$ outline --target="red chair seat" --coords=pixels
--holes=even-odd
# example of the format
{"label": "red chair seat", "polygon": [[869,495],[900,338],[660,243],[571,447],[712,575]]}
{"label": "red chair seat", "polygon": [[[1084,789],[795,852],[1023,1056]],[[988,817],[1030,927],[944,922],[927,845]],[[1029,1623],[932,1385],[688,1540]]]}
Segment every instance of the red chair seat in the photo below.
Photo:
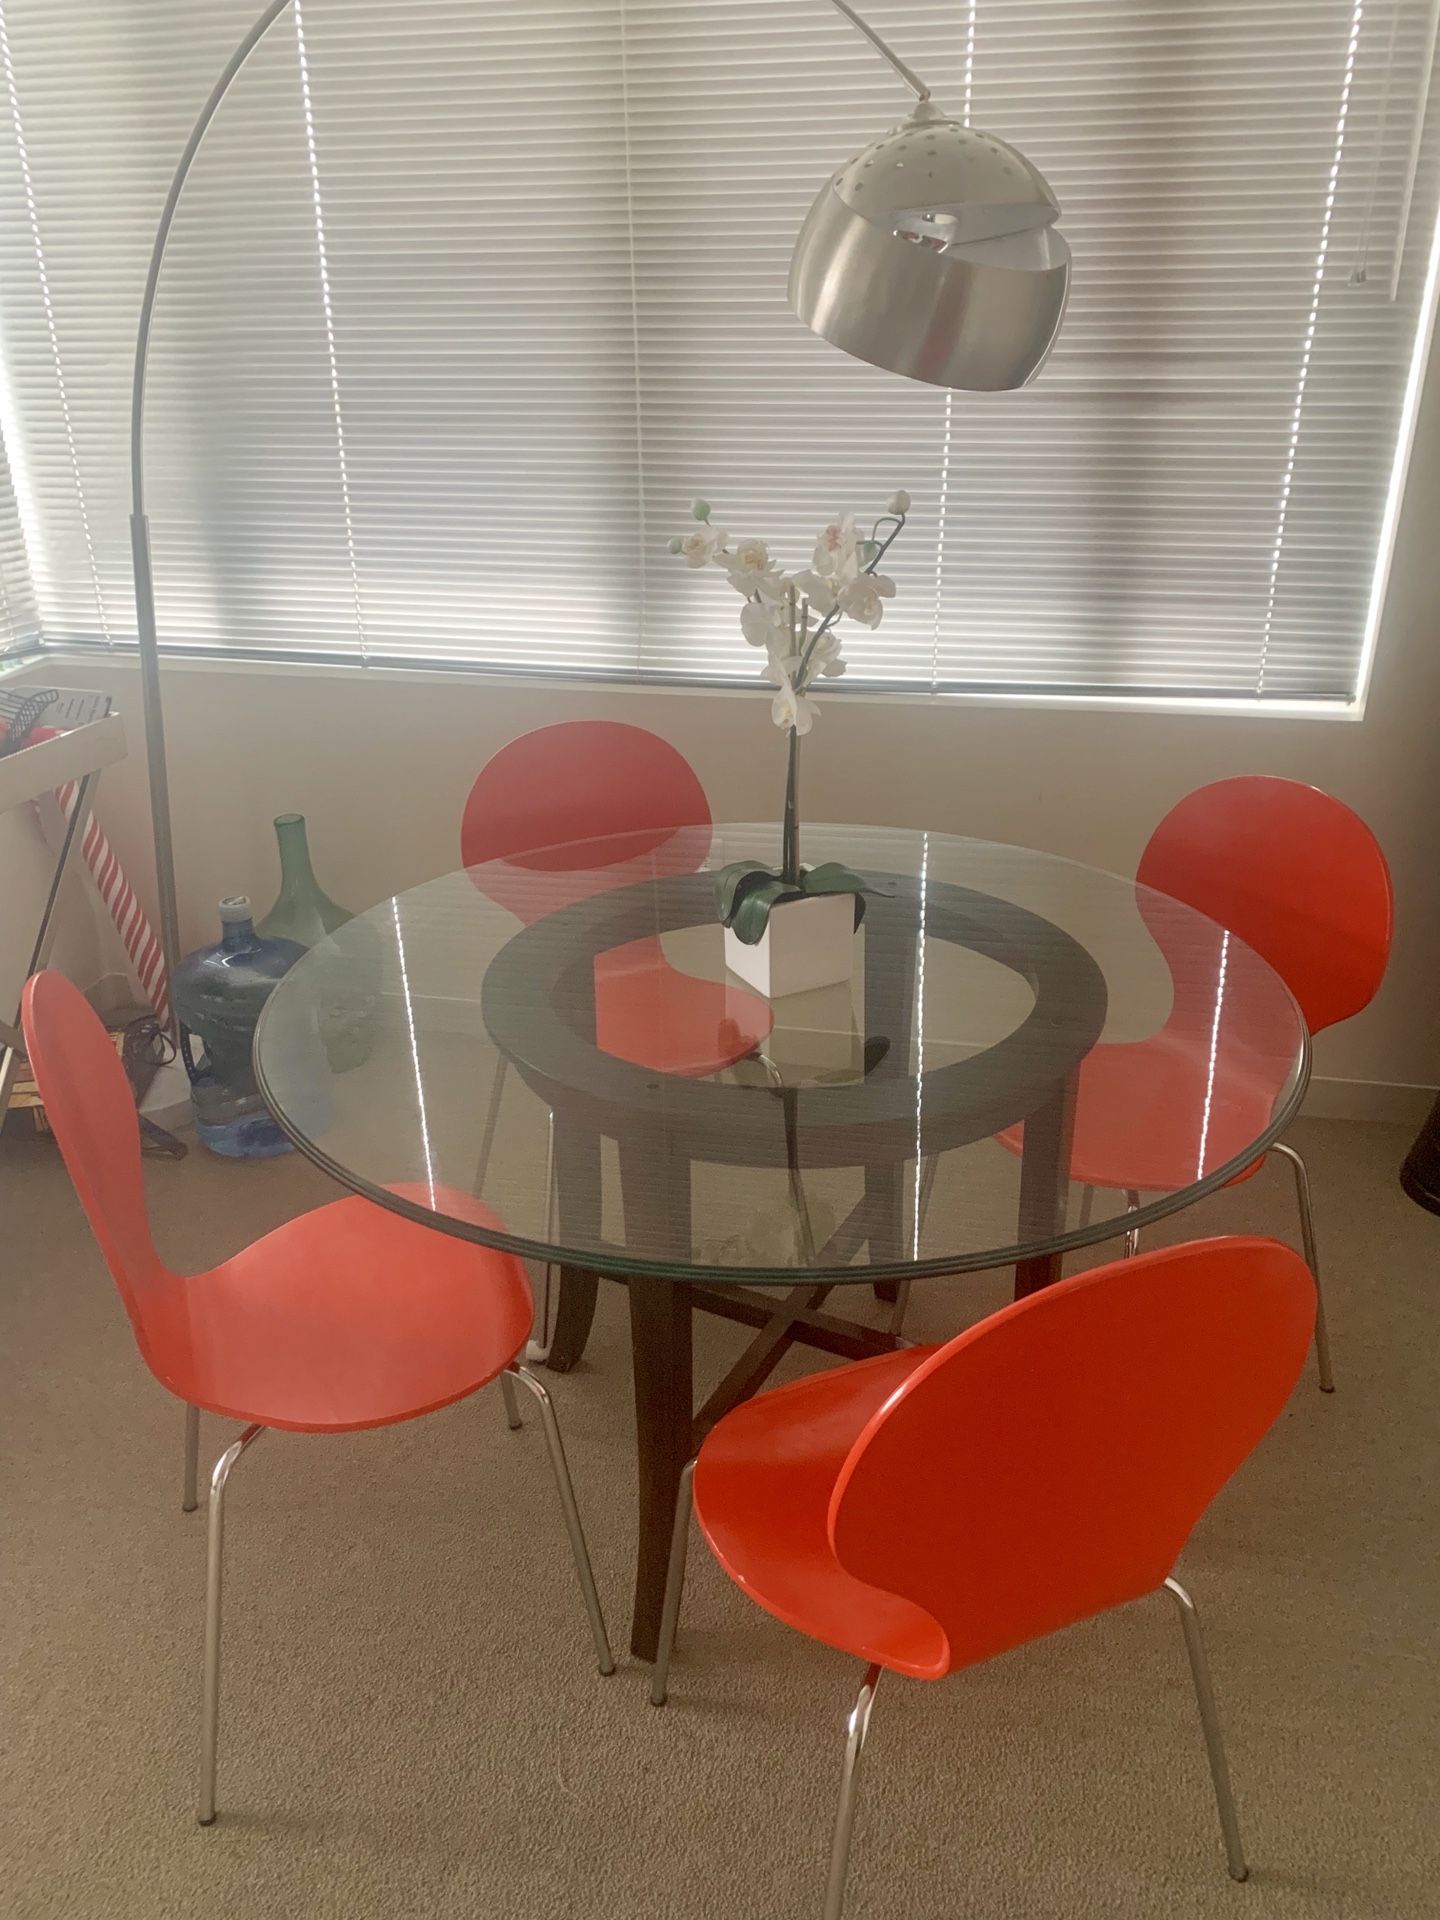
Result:
{"label": "red chair seat", "polygon": [[531,1330],[534,1309],[522,1270],[512,1256],[450,1238],[360,1198],[346,1198],[289,1221],[208,1272],[177,1281],[146,1305],[144,1336],[163,1382],[189,1403],[228,1418],[287,1430],[342,1432],[400,1422],[462,1399],[495,1377],[517,1357]]}
{"label": "red chair seat", "polygon": [[900,1386],[936,1349],[918,1347],[803,1379],[743,1403],[720,1422],[706,1439],[695,1471],[694,1498],[698,1522],[721,1565],[754,1601],[787,1624],[841,1650],[920,1678],[939,1678],[947,1669],[945,1634],[927,1612],[909,1601],[857,1579],[840,1565],[828,1540],[828,1515],[836,1480],[864,1427]]}
{"label": "red chair seat", "polygon": [[705,1078],[752,1053],[769,1034],[774,1019],[768,1004],[746,991],[684,974],[668,964],[657,941],[646,939],[598,958],[596,965],[596,1040],[601,1050],[658,1073]]}
{"label": "red chair seat", "polygon": [[[1253,1078],[1243,1078],[1230,1063],[1220,1084],[1207,1084],[1208,1060],[1164,1032],[1146,1041],[1097,1047],[1081,1066],[1070,1165],[1071,1180],[1084,1185],[1145,1193],[1175,1191],[1192,1184],[1245,1152],[1270,1122],[1279,1088],[1275,1069],[1258,1065]],[[996,1136],[1009,1151],[1022,1152],[1024,1131],[1021,1125]],[[1249,1179],[1262,1162],[1256,1159],[1233,1178]]]}

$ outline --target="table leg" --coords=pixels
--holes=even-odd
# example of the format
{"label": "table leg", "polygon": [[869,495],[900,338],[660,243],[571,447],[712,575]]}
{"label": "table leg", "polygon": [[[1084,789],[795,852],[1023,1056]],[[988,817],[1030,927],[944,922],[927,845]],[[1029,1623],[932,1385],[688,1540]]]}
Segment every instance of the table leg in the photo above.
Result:
{"label": "table leg", "polygon": [[[903,1163],[893,1162],[866,1166],[865,1171],[865,1191],[869,1228],[867,1237],[870,1258],[874,1262],[894,1263],[901,1258],[903,1231]],[[872,1282],[874,1295],[882,1301],[894,1304],[898,1300],[899,1282],[892,1280]]]}
{"label": "table leg", "polygon": [[598,1295],[598,1277],[593,1271],[564,1266],[559,1269],[559,1284],[556,1314],[545,1364],[550,1371],[567,1373],[583,1356],[593,1324]]}
{"label": "table leg", "polygon": [[[1048,1103],[1025,1121],[1017,1238],[1022,1242],[1048,1239],[1063,1229],[1068,1191],[1077,1079],[1073,1075],[1061,1085]],[[1015,1298],[1024,1298],[1061,1278],[1063,1258],[1058,1254],[1042,1254],[1018,1262],[1015,1271]]]}
{"label": "table leg", "polygon": [[[629,1281],[637,1435],[638,1532],[631,1648],[638,1658],[653,1660],[657,1646],[680,1477],[695,1448],[691,1288],[686,1282],[664,1278],[632,1276]],[[668,1137],[651,1127],[622,1135],[618,1143],[626,1237],[659,1253],[670,1252],[680,1270],[692,1255],[689,1160],[674,1152]]]}
{"label": "table leg", "polygon": [[638,1533],[631,1649],[637,1658],[652,1662],[657,1648],[676,1503],[682,1473],[693,1453],[693,1357],[690,1289],[685,1283],[647,1277],[629,1280],[637,1431]]}
{"label": "table leg", "polygon": [[[562,1239],[574,1243],[599,1236],[601,1216],[601,1143],[598,1134],[569,1122],[557,1111],[554,1126],[554,1178]],[[562,1265],[559,1274],[559,1298],[546,1366],[554,1372],[567,1373],[582,1357],[591,1331],[598,1293],[598,1280],[593,1271]]]}

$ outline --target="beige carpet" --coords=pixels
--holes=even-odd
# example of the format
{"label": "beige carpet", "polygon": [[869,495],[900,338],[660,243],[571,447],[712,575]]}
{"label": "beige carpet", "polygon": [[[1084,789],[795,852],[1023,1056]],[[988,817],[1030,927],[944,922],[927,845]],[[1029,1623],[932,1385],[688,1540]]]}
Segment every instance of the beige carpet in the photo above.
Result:
{"label": "beige carpet", "polygon": [[[27,1142],[0,1155],[4,1682],[0,1910],[27,1920],[216,1916],[218,1920],[531,1920],[558,1914],[608,1920],[816,1920],[853,1662],[801,1640],[748,1605],[698,1552],[670,1709],[645,1705],[646,1669],[595,1675],[536,1427],[511,1436],[494,1395],[385,1434],[330,1441],[268,1435],[237,1471],[232,1490],[220,1824],[204,1832],[193,1823],[204,1517],[179,1513],[181,1415],[139,1364],[120,1306],[50,1150]],[[1415,1920],[1440,1911],[1437,1481],[1440,1477],[1440,1224],[1404,1201],[1393,1177],[1407,1139],[1394,1129],[1312,1122],[1295,1133],[1313,1159],[1340,1389],[1327,1399],[1306,1379],[1277,1430],[1205,1520],[1181,1567],[1206,1613],[1254,1880],[1242,1888],[1226,1879],[1178,1629],[1161,1600],[1089,1624],[938,1687],[889,1679],[877,1705],[852,1876],[852,1920],[922,1916]],[[554,1386],[617,1648],[626,1643],[632,1531],[629,1382],[619,1290],[608,1288],[586,1366]],[[299,1161],[235,1167],[201,1157],[149,1169],[159,1239],[176,1264],[200,1266],[328,1192]],[[1169,1235],[1294,1226],[1282,1168],[1202,1207]],[[917,1288],[916,1328],[934,1336],[999,1303],[1004,1284],[988,1277]],[[706,1323],[709,1364],[734,1350],[736,1331]],[[223,1444],[219,1423],[206,1422],[206,1460]]]}

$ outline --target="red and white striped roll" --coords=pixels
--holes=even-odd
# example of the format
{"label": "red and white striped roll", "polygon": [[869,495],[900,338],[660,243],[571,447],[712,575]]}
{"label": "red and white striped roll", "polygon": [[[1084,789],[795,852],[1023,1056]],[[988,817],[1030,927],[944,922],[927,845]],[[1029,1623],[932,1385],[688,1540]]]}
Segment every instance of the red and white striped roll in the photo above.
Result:
{"label": "red and white striped roll", "polygon": [[[80,851],[124,944],[142,989],[162,1024],[169,1020],[169,985],[160,943],[105,835],[92,812],[86,824]],[[57,790],[57,798],[67,821],[73,816],[79,784],[71,781]]]}

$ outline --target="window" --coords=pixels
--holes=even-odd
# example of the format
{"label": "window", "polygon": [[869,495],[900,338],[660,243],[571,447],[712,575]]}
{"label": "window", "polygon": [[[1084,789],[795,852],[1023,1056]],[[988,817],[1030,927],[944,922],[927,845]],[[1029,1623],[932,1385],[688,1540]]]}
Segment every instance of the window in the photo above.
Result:
{"label": "window", "polygon": [[25,546],[7,463],[0,443],[0,657],[32,652],[39,646],[41,638]]}
{"label": "window", "polygon": [[[850,694],[867,686],[1345,704],[1355,699],[1412,359],[1424,320],[1437,173],[1424,111],[1429,0],[873,0],[875,20],[951,109],[1014,140],[1052,181],[1076,260],[1070,313],[1039,382],[1010,396],[945,395],[850,361],[803,329],[784,303],[788,251],[826,172],[907,112],[899,83],[823,0],[303,0],[274,27],[224,105],[185,194],[165,274],[151,359],[147,465],[162,644],[175,649],[645,679],[746,680],[754,669],[727,602],[665,551],[697,491],[733,532],[763,532],[799,562],[821,520],[908,487],[918,510],[893,560],[901,594],[874,635],[852,628]],[[20,539],[0,537],[11,644],[131,645],[127,413],[133,332],[153,226],[185,133],[260,0],[0,0],[0,412]]]}

